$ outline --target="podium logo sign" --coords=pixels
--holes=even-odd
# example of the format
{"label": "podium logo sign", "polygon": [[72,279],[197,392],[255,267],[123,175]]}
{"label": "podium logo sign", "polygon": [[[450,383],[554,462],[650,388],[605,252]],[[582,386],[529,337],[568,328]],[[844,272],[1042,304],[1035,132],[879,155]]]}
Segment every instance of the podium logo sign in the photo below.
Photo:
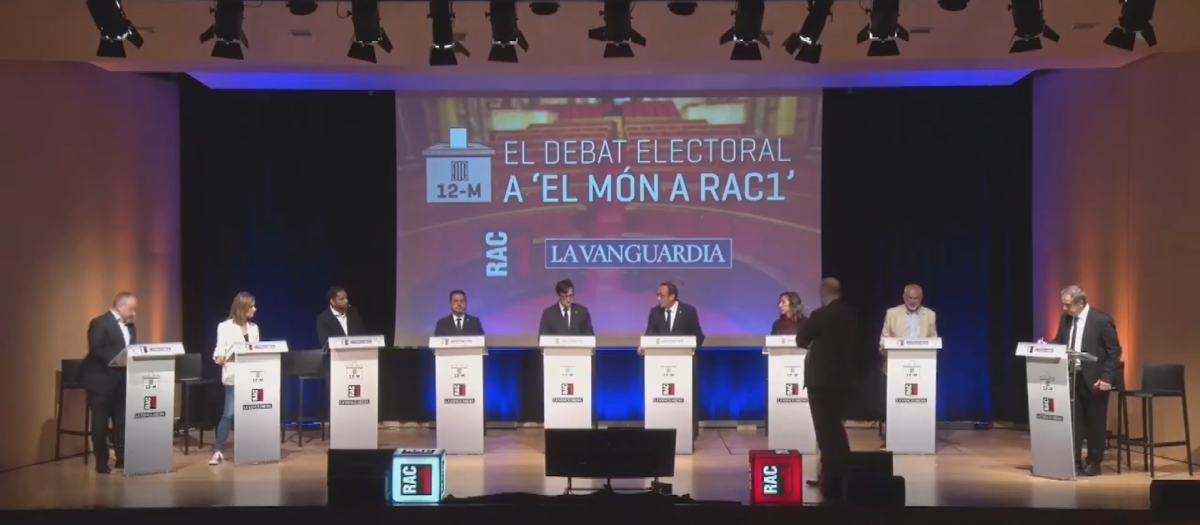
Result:
{"label": "podium logo sign", "polygon": [[356,366],[346,366],[346,380],[357,381],[362,380],[363,376],[363,367],[360,365]]}
{"label": "podium logo sign", "polygon": [[651,402],[658,403],[684,403],[685,401],[682,397],[677,397],[676,388],[676,384],[672,383],[663,383],[661,387],[661,397],[654,397]]}
{"label": "podium logo sign", "polygon": [[466,373],[467,365],[452,365],[452,377],[458,379],[465,378],[467,377]]}
{"label": "podium logo sign", "polygon": [[899,397],[895,399],[895,403],[903,403],[908,404],[915,403],[919,404],[924,403],[928,403],[928,398],[923,397],[919,397],[920,388],[918,383],[904,383],[904,397]]}
{"label": "podium logo sign", "polygon": [[671,378],[675,377],[674,366],[662,366],[660,370],[661,370],[661,377],[665,379],[666,378]]}
{"label": "podium logo sign", "polygon": [[807,397],[802,397],[801,394],[802,390],[799,383],[786,383],[784,386],[784,397],[775,398],[777,403],[807,403],[808,401]]}
{"label": "podium logo sign", "polygon": [[1048,397],[1042,398],[1042,403],[1040,412],[1035,415],[1036,420],[1059,422],[1064,421],[1064,416],[1056,414],[1056,406],[1055,399]]}
{"label": "podium logo sign", "polygon": [[157,396],[143,396],[143,410],[134,414],[135,419],[157,418],[166,416],[166,412],[158,410]]}
{"label": "podium logo sign", "polygon": [[265,375],[264,371],[256,370],[250,371],[251,379],[251,383],[258,384],[265,383]]}
{"label": "podium logo sign", "polygon": [[432,482],[432,465],[403,465],[400,470],[400,491],[402,495],[409,496],[413,496],[432,495],[433,491]]}
{"label": "podium logo sign", "polygon": [[338,400],[339,406],[369,405],[371,400],[362,398],[362,389],[361,385],[348,385],[346,395],[349,399]]}
{"label": "podium logo sign", "polygon": [[142,376],[142,386],[143,390],[158,390],[159,383],[160,377],[155,374],[147,374]]}
{"label": "podium logo sign", "polygon": [[1041,390],[1046,392],[1053,391],[1054,389],[1055,378],[1051,376],[1042,376],[1038,378],[1041,383]]}
{"label": "podium logo sign", "polygon": [[467,397],[468,393],[467,385],[462,383],[455,383],[451,385],[451,393],[452,397],[444,399],[444,404],[476,404],[476,399],[472,397]]}
{"label": "podium logo sign", "polygon": [[242,410],[246,411],[255,410],[265,410],[273,408],[273,403],[265,403],[265,390],[261,388],[250,389],[250,404],[242,404]]}
{"label": "podium logo sign", "polygon": [[560,386],[560,396],[556,397],[552,397],[551,402],[554,403],[583,403],[583,397],[575,395],[575,387],[574,383],[562,383]]}
{"label": "podium logo sign", "polygon": [[1043,398],[1042,403],[1042,411],[1045,412],[1051,413],[1055,412],[1055,400],[1052,398]]}
{"label": "podium logo sign", "polygon": [[921,374],[920,373],[921,369],[919,365],[904,365],[905,377],[907,379],[919,379]]}
{"label": "podium logo sign", "polygon": [[566,378],[570,377],[574,377],[574,366],[561,366],[561,372],[560,376]]}

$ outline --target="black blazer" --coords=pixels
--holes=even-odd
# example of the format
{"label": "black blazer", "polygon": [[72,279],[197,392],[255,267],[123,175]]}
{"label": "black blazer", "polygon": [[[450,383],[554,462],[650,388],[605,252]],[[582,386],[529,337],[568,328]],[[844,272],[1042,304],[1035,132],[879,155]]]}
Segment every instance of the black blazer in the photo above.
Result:
{"label": "black blazer", "polygon": [[658,306],[651,308],[648,317],[645,335],[685,335],[696,336],[697,346],[702,346],[705,338],[697,311],[693,306],[680,301],[676,310],[673,329],[667,322],[665,310]]}
{"label": "black blazer", "polygon": [[452,314],[438,320],[435,326],[434,336],[481,336],[485,335],[484,329],[479,318],[466,314],[464,317],[461,331],[457,328]]}
{"label": "black blazer", "polygon": [[[89,391],[97,393],[110,393],[118,390],[124,383],[125,367],[110,367],[109,363],[127,346],[118,321],[111,311],[107,311],[91,320],[88,329],[88,350],[80,371],[82,384]],[[137,344],[136,329],[134,324],[127,325],[130,336],[129,344]]]}
{"label": "black blazer", "polygon": [[859,367],[856,343],[857,318],[854,310],[840,299],[836,299],[827,305],[813,311],[810,318],[803,325],[797,337],[797,346],[809,349],[806,359],[804,377],[806,387],[841,387],[850,388],[856,379],[858,372],[865,370],[865,366]]}
{"label": "black blazer", "polygon": [[[1089,387],[1099,379],[1111,385],[1119,371],[1122,350],[1118,338],[1114,321],[1110,315],[1093,307],[1089,307],[1084,329],[1076,350],[1090,354],[1097,358],[1097,362],[1082,362],[1081,371]],[[1054,342],[1058,344],[1069,345],[1070,332],[1074,318],[1064,313],[1060,318],[1060,324]]]}
{"label": "black blazer", "polygon": [[581,304],[573,304],[570,308],[570,323],[569,327],[562,313],[562,308],[558,302],[544,309],[539,325],[539,335],[578,335],[595,336],[589,310]]}
{"label": "black blazer", "polygon": [[802,315],[793,323],[790,331],[786,333],[782,331],[783,317],[781,316],[772,323],[770,334],[773,335],[798,335],[803,326],[808,320],[808,318]]}
{"label": "black blazer", "polygon": [[346,317],[346,330],[344,330],[331,308],[327,307],[317,317],[317,334],[322,350],[328,351],[328,340],[332,337],[355,336],[368,335],[368,332],[357,310],[352,307],[347,310]]}

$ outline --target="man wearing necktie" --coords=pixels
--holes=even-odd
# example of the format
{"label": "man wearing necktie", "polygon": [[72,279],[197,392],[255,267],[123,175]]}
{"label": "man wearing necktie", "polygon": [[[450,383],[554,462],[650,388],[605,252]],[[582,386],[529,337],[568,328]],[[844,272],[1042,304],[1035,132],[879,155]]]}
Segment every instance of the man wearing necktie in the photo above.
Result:
{"label": "man wearing necktie", "polygon": [[574,302],[575,294],[575,288],[573,282],[567,278],[556,283],[555,290],[558,300],[544,310],[539,325],[539,335],[576,335],[595,336],[589,310],[581,304]]}
{"label": "man wearing necktie", "polygon": [[[705,339],[696,308],[688,304],[678,300],[678,286],[671,282],[662,282],[656,290],[657,306],[650,308],[645,335],[682,335],[695,336],[697,347],[701,347]],[[694,411],[693,418],[693,437],[698,440],[699,432],[699,408],[698,387],[700,380],[698,369],[699,355],[697,348],[697,353],[693,359],[693,387],[692,398]]]}
{"label": "man wearing necktie", "polygon": [[452,336],[483,336],[485,333],[480,319],[466,314],[467,304],[467,297],[464,291],[456,289],[449,293],[451,314],[438,320],[435,326],[434,335],[439,337]]}
{"label": "man wearing necktie", "polygon": [[109,364],[128,346],[137,343],[137,332],[134,324],[138,302],[133,293],[121,292],[114,298],[111,308],[91,321],[87,333],[88,340],[87,353],[81,368],[81,380],[87,392],[87,402],[91,420],[91,436],[96,472],[100,474],[110,474],[109,441],[116,452],[115,468],[124,468],[124,436],[126,384],[125,367],[113,367]]}
{"label": "man wearing necktie", "polygon": [[[1101,464],[1107,440],[1106,430],[1108,398],[1120,367],[1121,349],[1113,319],[1109,314],[1089,306],[1086,294],[1080,287],[1073,285],[1064,289],[1060,295],[1063,313],[1054,343],[1066,345],[1069,350],[1091,354],[1098,359],[1094,362],[1083,361],[1073,380],[1076,403],[1074,416],[1075,460],[1077,472],[1085,476],[1096,476],[1101,474]],[[1087,443],[1088,454],[1086,464],[1082,461],[1082,450],[1085,439]]]}

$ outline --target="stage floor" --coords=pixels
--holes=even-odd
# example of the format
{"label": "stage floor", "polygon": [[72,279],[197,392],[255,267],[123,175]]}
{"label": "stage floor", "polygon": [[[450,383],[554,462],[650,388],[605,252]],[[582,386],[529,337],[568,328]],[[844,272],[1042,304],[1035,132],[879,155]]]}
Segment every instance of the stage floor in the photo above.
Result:
{"label": "stage floor", "polygon": [[[305,506],[326,504],[326,444],[317,439],[297,448],[293,440],[285,445],[281,464],[235,467],[230,462],[214,468],[207,465],[208,453],[176,454],[176,472],[164,475],[128,478],[118,475],[98,475],[79,457],[0,473],[0,509],[186,507],[219,506]],[[1013,430],[939,431],[939,452],[932,456],[896,456],[895,473],[905,478],[908,506],[939,506],[1148,509],[1149,476],[1141,471],[1141,455],[1133,455],[1135,473],[1115,474],[1115,451],[1111,451],[1102,476],[1070,482],[1034,478],[1029,473],[1030,453],[1027,433]],[[489,430],[485,456],[450,456],[447,471],[448,492],[460,498],[515,491],[556,496],[565,490],[565,479],[544,478],[541,429]],[[763,432],[705,429],[701,434],[696,455],[677,457],[676,476],[663,481],[674,484],[674,494],[689,494],[696,500],[748,501],[748,450],[767,448]],[[435,434],[428,430],[380,430],[382,448],[432,448]],[[854,450],[876,450],[880,442],[874,429],[850,429],[850,437]],[[1156,464],[1160,479],[1187,478],[1185,465],[1161,458]],[[814,477],[817,457],[805,457],[805,478]],[[819,502],[819,495],[811,489],[806,492],[805,501]],[[575,486],[593,486],[587,481],[578,481]]]}

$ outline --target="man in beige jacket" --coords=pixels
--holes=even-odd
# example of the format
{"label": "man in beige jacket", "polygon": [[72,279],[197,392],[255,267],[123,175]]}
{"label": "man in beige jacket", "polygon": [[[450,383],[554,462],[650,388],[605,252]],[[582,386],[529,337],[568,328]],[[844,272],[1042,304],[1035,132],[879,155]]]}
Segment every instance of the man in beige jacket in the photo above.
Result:
{"label": "man in beige jacket", "polygon": [[[883,352],[883,340],[887,338],[931,338],[938,337],[936,325],[936,314],[933,310],[922,306],[923,296],[923,291],[921,287],[915,284],[909,284],[904,288],[903,295],[904,304],[891,308],[887,310],[882,330],[880,342],[880,351]],[[886,404],[886,359],[883,365],[883,376],[884,384],[881,389]],[[886,438],[886,433],[883,420],[880,423],[881,437]],[[886,405],[882,413],[886,419]]]}

